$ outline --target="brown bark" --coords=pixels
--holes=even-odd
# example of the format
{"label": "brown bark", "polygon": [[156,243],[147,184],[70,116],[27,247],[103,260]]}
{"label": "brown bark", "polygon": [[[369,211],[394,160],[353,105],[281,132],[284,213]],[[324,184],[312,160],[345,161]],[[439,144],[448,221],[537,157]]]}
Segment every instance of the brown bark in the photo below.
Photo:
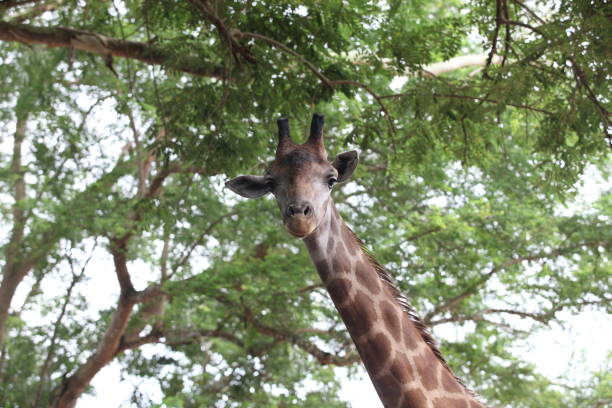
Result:
{"label": "brown bark", "polygon": [[[231,305],[235,308],[240,307],[244,310],[244,319],[258,332],[262,334],[274,338],[276,343],[286,342],[290,343],[316,358],[321,365],[349,366],[361,361],[359,355],[355,353],[353,348],[348,349],[346,354],[342,356],[330,353],[320,349],[317,345],[310,341],[289,330],[268,325],[258,320],[250,309],[243,303],[240,305]],[[222,303],[232,304],[223,295],[216,298]],[[299,332],[309,332],[310,329],[303,329]]]}
{"label": "brown bark", "polygon": [[0,284],[0,345],[3,344],[10,305],[17,287],[29,270],[29,263],[23,264],[20,258],[20,249],[23,239],[25,224],[25,214],[22,204],[26,196],[25,187],[25,181],[23,172],[21,159],[22,155],[22,144],[24,140],[27,124],[27,116],[18,117],[16,129],[14,136],[13,153],[11,168],[11,173],[15,178],[13,195],[15,202],[13,209],[13,227],[9,241],[5,251],[5,262],[2,272],[2,281]]}
{"label": "brown bark", "polygon": [[[53,408],[71,408],[75,406],[77,401],[96,374],[118,354],[125,349],[123,344],[126,336],[135,337],[139,333],[131,333],[127,330],[134,306],[138,303],[151,301],[156,298],[163,299],[159,285],[152,285],[142,291],[135,291],[127,264],[128,243],[135,231],[131,230],[123,236],[111,240],[110,247],[114,263],[116,276],[120,287],[120,294],[117,306],[110,323],[98,345],[96,351],[71,375],[65,379],[53,403]],[[181,170],[176,166],[171,166],[162,170],[153,178],[144,198],[154,198],[160,191],[166,178],[171,174]],[[140,214],[135,212],[130,215],[131,222],[140,220]]]}
{"label": "brown bark", "polygon": [[108,327],[94,354],[88,358],[86,362],[78,368],[76,372],[67,378],[62,385],[61,389],[53,404],[54,408],[71,408],[75,406],[78,399],[93,378],[105,365],[109,363],[116,354],[119,346],[122,335],[126,328],[135,302],[128,296],[122,293],[119,299],[118,306]]}
{"label": "brown bark", "polygon": [[[120,250],[115,245],[112,249],[116,275],[121,288],[117,308],[102,338],[99,342],[95,352],[71,375],[66,378],[62,384],[60,390],[53,403],[52,408],[71,408],[75,406],[77,401],[96,374],[118,354],[126,349],[136,347],[125,347],[125,334],[134,306],[139,303],[146,302],[156,298],[164,297],[158,285],[151,285],[142,291],[135,291],[130,281],[125,250]],[[145,344],[145,341],[138,344]]]}
{"label": "brown bark", "polygon": [[16,23],[0,22],[0,41],[15,42],[31,45],[44,45],[50,47],[65,47],[101,55],[106,58],[115,57],[120,57],[138,60],[147,64],[156,65],[202,77],[223,78],[225,70],[216,64],[202,61],[201,57],[186,55],[176,55],[160,47],[140,42],[131,41],[114,38],[91,32],[61,27],[40,27]]}
{"label": "brown bark", "polygon": [[237,30],[227,27],[224,20],[217,12],[209,0],[189,0],[200,12],[204,17],[207,20],[215,26],[219,34],[220,39],[225,43],[226,43],[231,53],[237,61],[240,61],[239,55],[248,62],[254,64],[257,62],[254,56],[248,47],[241,45],[238,40],[239,35]]}
{"label": "brown bark", "polygon": [[[72,217],[72,214],[60,214],[56,222],[49,224],[44,234],[38,238],[24,237],[25,213],[20,205],[15,205],[13,212],[13,230],[8,244],[5,250],[5,263],[2,270],[3,274],[0,286],[0,344],[2,344],[6,329],[9,307],[17,287],[23,279],[32,269],[35,265],[46,257],[48,253],[62,237],[56,230],[56,225],[69,222],[65,217]],[[82,200],[91,200],[100,190],[112,186],[125,172],[126,163],[120,159],[114,169],[100,177],[96,182],[90,184],[88,188],[66,204],[66,208],[73,206],[78,207]],[[13,158],[12,173],[17,175],[14,193],[16,204],[25,198],[25,183],[21,169],[21,143],[15,143]],[[25,134],[25,119],[17,121],[16,142],[20,140],[18,134],[22,134],[21,141]],[[37,241],[24,246],[24,241],[32,241]],[[23,247],[31,248],[26,251]]]}
{"label": "brown bark", "polygon": [[135,292],[129,277],[125,248],[118,248],[116,246],[112,248],[115,269],[121,290],[117,308],[105,333],[98,345],[96,351],[76,371],[65,380],[53,404],[54,408],[70,408],[75,406],[77,400],[90,382],[100,369],[110,362],[117,353],[121,340],[126,328],[134,306],[136,302]]}

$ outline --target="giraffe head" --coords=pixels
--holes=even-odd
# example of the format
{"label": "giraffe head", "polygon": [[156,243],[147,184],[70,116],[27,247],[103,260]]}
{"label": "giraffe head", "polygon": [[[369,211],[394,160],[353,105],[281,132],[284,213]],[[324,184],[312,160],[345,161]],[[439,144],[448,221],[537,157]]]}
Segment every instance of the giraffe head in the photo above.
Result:
{"label": "giraffe head", "polygon": [[283,118],[278,119],[279,139],[275,158],[263,176],[239,176],[227,182],[226,186],[239,195],[249,198],[258,198],[270,192],[274,195],[279,206],[285,227],[295,237],[304,238],[311,234],[321,222],[327,210],[331,191],[334,185],[345,181],[351,176],[358,162],[358,155],[356,151],[351,151],[340,154],[331,162],[328,161],[323,141],[323,130],[324,116],[315,113],[312,119],[310,135],[307,141],[302,144],[295,143],[290,139],[288,120]]}

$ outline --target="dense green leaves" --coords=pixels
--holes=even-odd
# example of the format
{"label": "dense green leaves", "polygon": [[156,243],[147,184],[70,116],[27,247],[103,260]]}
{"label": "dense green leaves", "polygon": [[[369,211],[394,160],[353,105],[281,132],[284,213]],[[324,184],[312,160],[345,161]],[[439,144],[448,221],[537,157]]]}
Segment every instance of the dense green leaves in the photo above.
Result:
{"label": "dense green leaves", "polygon": [[[609,357],[599,370],[583,378],[547,378],[516,348],[568,313],[610,312],[612,196],[610,192],[610,12],[605,2],[433,1],[163,1],[11,2],[1,5],[0,46],[0,192],[0,215],[4,256],[1,305],[10,303],[0,361],[0,406],[50,406],[82,370],[94,375],[111,360],[119,362],[124,376],[146,385],[133,389],[132,406],[342,407],[335,364],[359,371],[354,347],[301,244],[284,233],[275,203],[268,199],[245,201],[224,191],[223,182],[240,173],[261,174],[275,147],[275,119],[288,116],[295,140],[304,138],[313,111],[326,114],[326,143],[330,157],[349,149],[360,150],[360,164],[351,182],[333,192],[342,216],[397,280],[399,286],[440,339],[451,366],[493,406],[532,407],[596,406],[610,404]],[[430,64],[469,54],[480,54],[479,63],[436,74]],[[69,35],[55,26],[78,29],[94,49],[61,43]],[[36,46],[35,29],[58,47]],[[602,191],[583,200],[580,182]],[[134,307],[123,327],[117,320],[126,306]],[[19,124],[25,124],[22,144],[19,148]],[[106,345],[111,359],[98,358]],[[119,272],[125,265],[131,282]]]}

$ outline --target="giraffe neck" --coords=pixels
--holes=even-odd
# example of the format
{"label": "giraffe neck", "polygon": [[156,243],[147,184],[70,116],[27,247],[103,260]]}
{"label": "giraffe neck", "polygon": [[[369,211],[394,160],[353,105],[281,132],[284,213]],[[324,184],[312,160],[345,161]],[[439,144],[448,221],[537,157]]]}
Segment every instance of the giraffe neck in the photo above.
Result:
{"label": "giraffe neck", "polygon": [[449,408],[483,408],[449,370],[434,344],[425,340],[430,339],[419,322],[415,323],[398,297],[399,293],[385,273],[362,248],[360,242],[344,223],[330,198],[324,219],[314,232],[304,240],[313,262],[349,332],[378,394],[385,407],[428,408],[442,407]]}

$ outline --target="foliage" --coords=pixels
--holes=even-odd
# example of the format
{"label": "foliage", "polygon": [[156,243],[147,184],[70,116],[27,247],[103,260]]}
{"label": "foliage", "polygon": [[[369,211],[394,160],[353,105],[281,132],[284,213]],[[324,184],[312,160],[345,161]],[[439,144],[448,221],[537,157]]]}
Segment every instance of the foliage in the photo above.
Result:
{"label": "foliage", "polygon": [[[110,361],[119,361],[125,376],[156,381],[164,401],[153,400],[145,388],[133,390],[132,406],[342,407],[334,365],[359,370],[353,345],[301,245],[283,231],[272,200],[241,201],[224,191],[223,181],[240,173],[260,173],[274,151],[276,117],[288,116],[294,135],[303,135],[313,111],[326,113],[326,141],[330,156],[352,147],[360,150],[361,162],[351,183],[333,193],[343,216],[392,275],[427,323],[435,329],[455,326],[464,336],[440,339],[451,366],[493,406],[537,407],[609,405],[610,375],[605,366],[584,383],[545,378],[512,347],[559,318],[559,312],[610,311],[612,194],[605,190],[596,201],[580,205],[579,180],[610,175],[610,11],[605,2],[433,1],[149,1],[8,1],[0,3],[0,142],[0,211],[4,254],[1,309],[0,406],[59,406],[93,389],[84,387]],[[484,52],[485,63],[432,76],[427,65],[461,55]],[[87,283],[100,282],[100,275],[117,290],[96,305]],[[399,75],[406,77],[401,89],[389,85]]]}

